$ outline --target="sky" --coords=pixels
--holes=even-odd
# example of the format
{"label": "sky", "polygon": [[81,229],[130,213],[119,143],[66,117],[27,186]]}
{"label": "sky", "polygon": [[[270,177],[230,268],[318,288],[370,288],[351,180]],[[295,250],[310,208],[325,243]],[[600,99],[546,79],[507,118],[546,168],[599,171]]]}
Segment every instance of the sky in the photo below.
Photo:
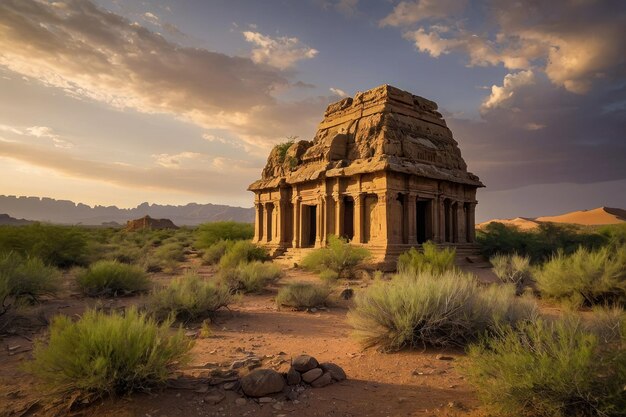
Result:
{"label": "sky", "polygon": [[328,104],[382,84],[390,84],[437,102],[471,170],[488,186],[478,193],[477,219],[547,215],[602,206],[626,207],[626,3],[618,0],[482,0],[270,0],[262,1],[224,0],[0,0],[0,194],[42,196],[85,203],[131,207],[145,201],[164,204],[211,203],[252,207],[253,196],[245,187],[259,177],[271,147],[292,137],[311,140]]}

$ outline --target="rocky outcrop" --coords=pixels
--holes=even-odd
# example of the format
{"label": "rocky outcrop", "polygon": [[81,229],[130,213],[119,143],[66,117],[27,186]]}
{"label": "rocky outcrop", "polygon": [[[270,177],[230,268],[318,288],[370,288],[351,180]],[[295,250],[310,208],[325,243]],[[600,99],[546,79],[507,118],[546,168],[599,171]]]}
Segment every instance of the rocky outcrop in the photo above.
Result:
{"label": "rocky outcrop", "polygon": [[279,145],[272,151],[260,180],[250,185],[249,190],[256,190],[278,186],[282,182],[294,184],[324,177],[337,177],[388,170],[471,185],[482,186],[477,176],[468,171],[456,141],[434,102],[388,85],[384,85],[329,105],[312,142],[301,141],[294,143],[286,150]]}
{"label": "rocky outcrop", "polygon": [[141,217],[143,218],[128,221],[125,230],[130,231],[134,231],[148,229],[154,230],[165,229],[179,229],[171,220],[167,219],[154,219],[149,216]]}

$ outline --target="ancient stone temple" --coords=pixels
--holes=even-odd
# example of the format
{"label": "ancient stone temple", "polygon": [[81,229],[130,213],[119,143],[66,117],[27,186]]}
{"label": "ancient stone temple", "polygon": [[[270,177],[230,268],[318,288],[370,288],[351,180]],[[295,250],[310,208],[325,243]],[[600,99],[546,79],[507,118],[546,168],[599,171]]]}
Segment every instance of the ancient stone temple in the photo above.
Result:
{"label": "ancient stone temple", "polygon": [[434,102],[388,85],[384,85],[329,105],[313,141],[302,141],[274,148],[262,173],[262,178],[249,186],[249,190],[254,192],[256,212],[254,241],[269,248],[274,255],[302,252],[305,248],[322,247],[332,234],[345,237],[354,244],[368,246],[378,262],[395,265],[397,255],[428,240],[441,244],[465,246],[474,242],[476,190],[483,185],[477,176],[468,172],[457,143]]}

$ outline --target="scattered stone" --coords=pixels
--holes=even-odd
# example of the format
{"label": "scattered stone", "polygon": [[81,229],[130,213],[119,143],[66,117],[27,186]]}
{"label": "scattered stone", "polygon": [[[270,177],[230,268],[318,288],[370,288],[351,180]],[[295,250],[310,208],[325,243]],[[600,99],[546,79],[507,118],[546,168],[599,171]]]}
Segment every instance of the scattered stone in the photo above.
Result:
{"label": "scattered stone", "polygon": [[455,359],[452,356],[448,356],[440,354],[439,353],[436,357],[436,359],[444,361],[451,361]]}
{"label": "scattered stone", "polygon": [[318,388],[326,386],[332,383],[332,378],[330,373],[326,371],[323,375],[318,378],[311,383],[311,384],[314,388]]}
{"label": "scattered stone", "polygon": [[230,369],[238,369],[243,367],[244,365],[244,361],[240,360],[237,360],[231,363],[233,364],[230,365]]}
{"label": "scattered stone", "polygon": [[307,383],[311,383],[320,377],[324,372],[322,369],[318,368],[314,368],[302,374],[302,380]]}
{"label": "scattered stone", "polygon": [[306,372],[317,367],[319,364],[317,360],[313,357],[309,355],[299,355],[292,361],[292,365],[295,370],[301,372]]}
{"label": "scattered stone", "polygon": [[224,390],[235,390],[239,387],[239,383],[238,381],[234,381],[232,382],[228,382],[223,385]]}
{"label": "scattered stone", "polygon": [[278,403],[273,404],[272,408],[276,409],[274,410],[280,410],[278,411],[282,410],[283,406],[281,402],[276,402]]}
{"label": "scattered stone", "polygon": [[298,392],[294,390],[290,390],[287,394],[287,398],[291,401],[293,402],[297,401],[298,396],[299,396]]}
{"label": "scattered stone", "polygon": [[351,288],[346,288],[340,293],[340,297],[343,299],[348,300],[352,298],[354,294],[354,290]]}
{"label": "scattered stone", "polygon": [[225,397],[225,395],[219,391],[215,391],[204,398],[205,403],[206,402],[214,405],[220,403]]}
{"label": "scattered stone", "polygon": [[293,367],[290,367],[286,375],[287,384],[291,386],[296,385],[298,385],[301,381],[301,377],[300,373],[296,371]]}
{"label": "scattered stone", "polygon": [[236,405],[241,406],[246,405],[247,401],[245,398],[237,398],[235,401],[235,403]]}
{"label": "scattered stone", "polygon": [[275,400],[273,398],[269,397],[262,397],[258,399],[258,402],[262,404],[267,403],[271,403]]}
{"label": "scattered stone", "polygon": [[243,392],[247,395],[253,397],[263,397],[269,394],[277,393],[282,391],[285,385],[285,381],[282,376],[282,375],[275,371],[270,369],[257,369],[241,378],[240,382]]}
{"label": "scattered stone", "polygon": [[347,376],[344,370],[339,366],[333,363],[326,362],[319,365],[322,370],[329,373],[334,381],[341,381],[346,380]]}

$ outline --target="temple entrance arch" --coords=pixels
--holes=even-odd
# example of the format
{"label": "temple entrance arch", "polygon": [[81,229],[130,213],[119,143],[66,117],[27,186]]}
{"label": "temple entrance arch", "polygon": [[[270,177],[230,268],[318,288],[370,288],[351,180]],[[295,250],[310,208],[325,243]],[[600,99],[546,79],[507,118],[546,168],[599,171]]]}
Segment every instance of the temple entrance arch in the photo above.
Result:
{"label": "temple entrance arch", "polygon": [[303,205],[303,214],[302,223],[303,227],[302,234],[303,237],[302,242],[302,247],[311,247],[315,246],[317,234],[317,205]]}
{"label": "temple entrance arch", "polygon": [[422,244],[429,240],[433,239],[432,214],[432,200],[428,199],[416,199],[416,235],[418,244]]}
{"label": "temple entrance arch", "polygon": [[354,213],[355,205],[353,197],[346,196],[344,199],[343,228],[343,237],[350,241],[354,238],[354,232],[355,228],[354,221]]}

